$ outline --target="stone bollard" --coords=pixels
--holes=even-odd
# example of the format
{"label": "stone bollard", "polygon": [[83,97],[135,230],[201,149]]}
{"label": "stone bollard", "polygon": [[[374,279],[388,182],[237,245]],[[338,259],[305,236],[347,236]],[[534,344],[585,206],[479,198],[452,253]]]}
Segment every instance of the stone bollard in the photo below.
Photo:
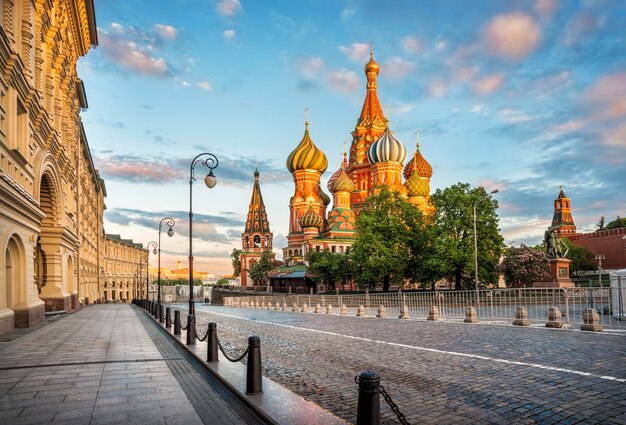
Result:
{"label": "stone bollard", "polygon": [[585,331],[602,332],[602,327],[600,323],[600,318],[597,312],[592,308],[587,308],[582,316],[583,320],[583,324],[581,326],[581,330]]}
{"label": "stone bollard", "polygon": [[196,341],[195,328],[195,316],[193,315],[188,315],[187,325],[186,330],[186,345],[195,345]]}
{"label": "stone bollard", "polygon": [[299,310],[298,304],[297,303],[293,303],[292,310],[294,312],[298,312]]}
{"label": "stone bollard", "polygon": [[318,303],[315,308],[314,313],[318,314],[322,313],[322,309],[320,304]]}
{"label": "stone bollard", "polygon": [[464,322],[467,323],[478,323],[477,315],[476,310],[474,306],[467,306],[466,309]]}
{"label": "stone bollard", "polygon": [[266,306],[265,301],[263,301],[260,307],[262,309],[266,309]]}
{"label": "stone bollard", "polygon": [[286,302],[284,302],[283,305],[283,311],[288,311],[288,306]]}
{"label": "stone bollard", "polygon": [[410,319],[408,307],[405,305],[404,304],[401,308],[399,318],[402,319]]}
{"label": "stone bollard", "polygon": [[545,325],[546,327],[553,328],[561,328],[565,325],[563,324],[565,323],[561,322],[562,314],[559,308],[555,306],[551,306],[549,309],[548,316],[548,320]]}
{"label": "stone bollard", "polygon": [[326,308],[326,314],[330,315],[333,314],[333,306],[330,304],[328,304]]}
{"label": "stone bollard", "polygon": [[386,318],[387,316],[387,314],[384,306],[383,305],[379,305],[378,310],[376,317],[382,318]]}
{"label": "stone bollard", "polygon": [[262,393],[262,366],[261,359],[260,338],[257,336],[250,336],[248,340],[249,342],[248,348],[247,367],[246,394],[255,394]]}
{"label": "stone bollard", "polygon": [[528,319],[527,311],[525,307],[518,306],[517,308],[516,306],[515,320],[513,321],[513,325],[518,326],[528,326],[530,325],[530,321]]}
{"label": "stone bollard", "polygon": [[255,307],[255,308],[259,309],[257,308],[260,308],[260,305],[258,300],[256,300]]}
{"label": "stone bollard", "polygon": [[427,320],[436,321],[440,319],[439,312],[439,310],[437,306],[431,306],[430,310],[429,311],[429,315],[427,318]]}
{"label": "stone bollard", "polygon": [[357,425],[380,425],[380,397],[379,393],[380,377],[376,372],[370,371],[363,371],[355,380],[358,385],[357,419],[356,422]]}
{"label": "stone bollard", "polygon": [[359,317],[364,317],[366,315],[365,312],[365,307],[363,305],[359,305],[359,306],[357,310],[357,314],[355,314]]}
{"label": "stone bollard", "polygon": [[207,352],[207,362],[215,362],[219,361],[218,356],[218,352],[217,333],[216,329],[217,325],[213,322],[208,323]]}
{"label": "stone bollard", "polygon": [[305,303],[303,303],[302,310],[300,310],[304,313],[308,313],[309,311],[308,305]]}
{"label": "stone bollard", "polygon": [[180,335],[181,333],[181,329],[180,312],[179,310],[175,310],[174,315],[174,335]]}
{"label": "stone bollard", "polygon": [[344,304],[342,304],[340,310],[340,314],[343,316],[348,315],[348,309],[346,305]]}
{"label": "stone bollard", "polygon": [[165,325],[168,330],[171,328],[171,309],[172,308],[168,307],[166,309],[165,321]]}
{"label": "stone bollard", "polygon": [[280,309],[280,304],[277,302],[275,305],[275,306],[274,310],[276,311],[280,311],[281,307]]}
{"label": "stone bollard", "polygon": [[164,319],[164,307],[161,303],[159,306],[159,322],[162,323],[163,323]]}

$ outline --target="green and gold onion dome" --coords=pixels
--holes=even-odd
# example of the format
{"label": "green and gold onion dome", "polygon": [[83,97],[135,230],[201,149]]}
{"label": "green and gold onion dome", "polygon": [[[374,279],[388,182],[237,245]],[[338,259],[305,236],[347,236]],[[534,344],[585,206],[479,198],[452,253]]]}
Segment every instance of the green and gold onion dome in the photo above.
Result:
{"label": "green and gold onion dome", "polygon": [[315,145],[310,137],[308,129],[308,120],[305,123],[305,133],[300,143],[290,154],[287,159],[286,163],[288,170],[292,173],[299,170],[315,170],[324,173],[328,165],[327,159],[324,153],[318,148]]}
{"label": "green and gold onion dome", "polygon": [[386,122],[386,127],[384,132],[380,138],[372,144],[368,150],[367,154],[369,162],[373,164],[380,162],[396,162],[403,163],[405,160],[407,155],[406,150],[402,143],[395,138],[389,128],[387,119]]}
{"label": "green and gold onion dome", "polygon": [[404,175],[405,179],[409,179],[415,170],[420,177],[431,178],[433,172],[432,167],[425,159],[422,155],[420,151],[420,147],[419,142],[416,147],[416,151],[413,157],[407,164],[404,169]]}
{"label": "green and gold onion dome", "polygon": [[328,182],[328,188],[331,193],[343,192],[347,192],[351,193],[354,189],[354,184],[347,174],[342,164],[342,166],[339,171],[339,175],[333,180]]}
{"label": "green and gold onion dome", "polygon": [[420,196],[423,197],[428,197],[430,192],[429,179],[421,176],[420,177],[419,171],[416,169],[405,182],[404,186],[407,190],[407,195],[410,197]]}
{"label": "green and gold onion dome", "polygon": [[317,212],[316,213],[311,205],[308,210],[299,218],[299,223],[302,228],[313,227],[317,228],[321,228],[323,224],[323,219]]}

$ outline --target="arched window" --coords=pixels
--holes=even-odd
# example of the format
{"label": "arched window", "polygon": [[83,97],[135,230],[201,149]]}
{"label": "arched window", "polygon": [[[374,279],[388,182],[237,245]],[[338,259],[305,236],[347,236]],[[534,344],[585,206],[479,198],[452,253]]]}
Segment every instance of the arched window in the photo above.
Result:
{"label": "arched window", "polygon": [[255,235],[254,238],[254,246],[255,248],[259,248],[261,243],[261,240],[259,235]]}

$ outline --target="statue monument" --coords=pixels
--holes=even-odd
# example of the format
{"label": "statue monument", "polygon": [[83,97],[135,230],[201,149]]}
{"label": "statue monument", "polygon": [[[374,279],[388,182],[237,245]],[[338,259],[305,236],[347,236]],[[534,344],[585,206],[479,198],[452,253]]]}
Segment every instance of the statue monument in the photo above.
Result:
{"label": "statue monument", "polygon": [[533,288],[544,287],[550,288],[561,287],[574,287],[575,285],[569,276],[569,268],[571,260],[564,258],[567,254],[569,249],[558,235],[557,232],[559,226],[551,226],[544,232],[544,246],[546,254],[549,258],[550,268],[550,275],[551,281],[545,281],[533,282]]}

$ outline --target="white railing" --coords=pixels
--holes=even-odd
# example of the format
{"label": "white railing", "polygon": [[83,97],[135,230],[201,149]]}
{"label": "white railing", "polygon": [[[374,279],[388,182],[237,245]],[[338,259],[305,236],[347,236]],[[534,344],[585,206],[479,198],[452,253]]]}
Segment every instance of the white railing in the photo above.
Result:
{"label": "white railing", "polygon": [[[475,291],[453,291],[374,293],[353,295],[296,295],[280,294],[257,296],[225,297],[223,305],[237,307],[260,308],[285,311],[293,311],[296,304],[296,311],[301,312],[305,302],[309,312],[313,313],[319,303],[321,313],[339,315],[356,315],[361,305],[364,309],[363,315],[373,317],[380,314],[379,308],[383,305],[387,318],[399,318],[402,306],[406,306],[406,312],[411,319],[425,319],[430,315],[432,305],[437,307],[440,320],[455,321],[463,321],[466,317],[466,307],[475,306],[476,318],[479,322],[501,323],[512,323],[516,316],[517,307],[525,307],[528,321],[534,324],[542,324],[548,321],[548,312],[550,307],[555,306],[561,311],[561,321],[566,324],[573,325],[583,324],[583,314],[588,308],[592,308],[599,314],[599,323],[602,327],[622,329],[626,329],[626,317],[624,305],[626,301],[626,288],[539,288],[482,290],[478,292],[478,300]],[[326,309],[329,305],[333,306],[331,312]]]}

